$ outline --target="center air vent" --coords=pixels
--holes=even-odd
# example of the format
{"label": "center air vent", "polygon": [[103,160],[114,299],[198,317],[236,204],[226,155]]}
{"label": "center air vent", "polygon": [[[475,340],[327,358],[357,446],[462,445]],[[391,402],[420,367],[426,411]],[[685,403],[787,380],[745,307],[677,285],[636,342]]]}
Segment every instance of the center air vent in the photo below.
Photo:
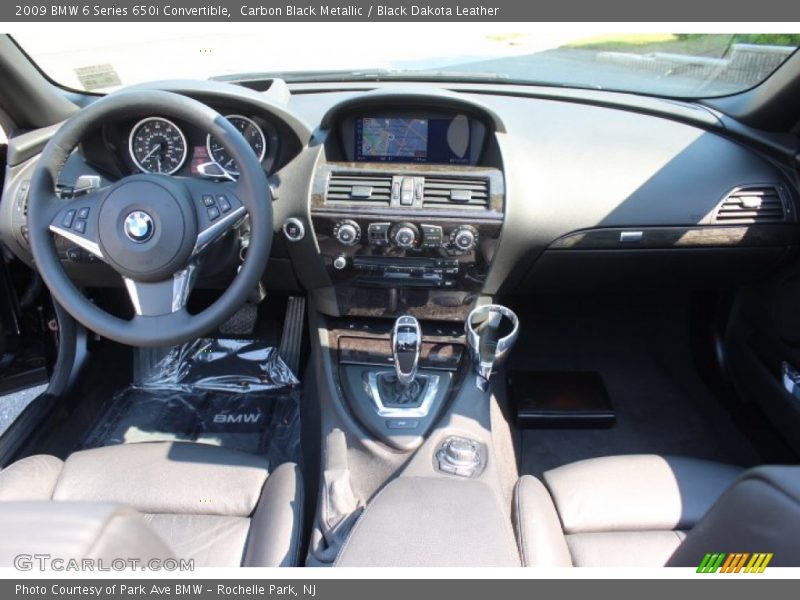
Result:
{"label": "center air vent", "polygon": [[370,206],[389,206],[391,201],[392,177],[388,175],[367,175],[331,173],[326,193],[326,202],[331,203],[356,204]]}
{"label": "center air vent", "polygon": [[489,188],[487,179],[431,177],[426,177],[424,185],[423,207],[430,208],[489,208]]}
{"label": "center air vent", "polygon": [[749,224],[778,223],[786,221],[786,208],[780,190],[774,186],[752,186],[739,188],[730,193],[719,205],[714,218],[714,222],[720,224]]}

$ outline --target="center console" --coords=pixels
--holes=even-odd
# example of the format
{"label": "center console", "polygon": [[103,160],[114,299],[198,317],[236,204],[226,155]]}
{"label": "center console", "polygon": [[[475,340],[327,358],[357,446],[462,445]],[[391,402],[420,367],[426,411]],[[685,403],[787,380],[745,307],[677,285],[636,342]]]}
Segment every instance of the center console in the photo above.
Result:
{"label": "center console", "polygon": [[403,315],[392,324],[386,320],[330,320],[328,332],[329,357],[336,369],[337,387],[350,412],[371,437],[398,451],[411,452],[421,445],[460,383],[459,373],[466,355],[462,328],[444,323],[420,323],[414,317]]}
{"label": "center console", "polygon": [[[322,480],[326,492],[321,495],[315,543],[311,547],[310,564],[333,564],[339,566],[520,566],[520,559],[509,513],[511,481],[518,476],[506,453],[513,443],[494,427],[495,397],[487,384],[513,347],[518,331],[518,317],[507,307],[483,304],[472,311],[462,325],[423,323],[408,315],[399,316],[391,327],[387,320],[332,320],[326,345],[342,395],[338,398],[369,436],[392,450],[387,454],[364,441],[364,435],[333,429],[326,439],[326,465]],[[376,464],[386,461],[393,464],[394,473],[382,481],[367,483],[371,491],[359,499],[360,455],[365,449],[370,455],[369,477]],[[361,451],[348,454],[346,438]]]}
{"label": "center console", "polygon": [[325,159],[317,165],[311,191],[310,218],[322,263],[334,294],[339,316],[397,316],[404,313],[419,318],[462,321],[473,307],[484,284],[497,251],[504,217],[504,178],[493,149],[494,140],[488,120],[471,110],[452,108],[413,111],[392,105],[354,109],[335,118],[325,149]]}
{"label": "center console", "polygon": [[393,166],[348,164],[325,165],[318,171],[312,202],[311,218],[324,265],[337,292],[337,299],[343,314],[370,316],[407,312],[418,317],[464,319],[484,283],[496,251],[502,225],[503,181],[500,170],[475,167],[455,173],[440,167]]}
{"label": "center console", "polygon": [[455,564],[519,565],[519,559],[503,496],[508,478],[497,448],[511,448],[510,434],[493,432],[493,412],[497,405],[488,381],[517,338],[516,315],[501,307],[484,304],[484,287],[499,248],[505,213],[505,182],[495,133],[504,131],[502,123],[484,107],[456,95],[402,92],[370,95],[339,107],[322,119],[322,129],[328,133],[313,175],[308,222],[283,231],[298,250],[313,241],[316,260],[296,261],[300,269],[314,263],[312,302],[320,314],[318,325],[321,387],[326,462],[321,479],[324,487],[311,548],[312,563],[348,565]]}
{"label": "center console", "polygon": [[[391,328],[386,321],[360,322],[360,327],[353,320],[335,321],[328,330],[330,359],[336,367],[337,385],[347,406],[360,425],[376,439],[396,450],[408,452],[418,448],[435,425],[447,403],[464,386],[473,387],[482,392],[487,391],[492,375],[506,358],[518,335],[518,318],[510,309],[497,305],[482,305],[472,310],[461,327],[442,322],[422,324],[409,314],[398,317]],[[455,464],[450,458],[464,451],[461,442],[446,446],[438,458],[441,470],[452,474],[469,465]]]}

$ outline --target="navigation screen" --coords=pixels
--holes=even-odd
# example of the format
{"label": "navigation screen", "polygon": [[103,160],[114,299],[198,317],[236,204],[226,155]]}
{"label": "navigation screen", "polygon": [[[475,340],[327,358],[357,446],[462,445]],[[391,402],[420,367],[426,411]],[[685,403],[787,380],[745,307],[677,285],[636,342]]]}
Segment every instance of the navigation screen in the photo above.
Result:
{"label": "navigation screen", "polygon": [[464,116],[458,116],[452,119],[440,119],[367,117],[356,119],[355,132],[356,160],[361,161],[388,162],[411,162],[434,163],[467,164],[470,158],[469,148],[470,144],[469,120]]}

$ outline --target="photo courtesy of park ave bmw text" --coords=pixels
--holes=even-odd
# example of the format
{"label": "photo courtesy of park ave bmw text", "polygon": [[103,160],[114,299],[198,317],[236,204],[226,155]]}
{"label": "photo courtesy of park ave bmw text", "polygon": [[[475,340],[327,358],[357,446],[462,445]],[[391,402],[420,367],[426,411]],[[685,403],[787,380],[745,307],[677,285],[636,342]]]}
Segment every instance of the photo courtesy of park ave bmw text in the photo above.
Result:
{"label": "photo courtesy of park ave bmw text", "polygon": [[800,572],[800,18],[787,2],[583,0],[555,3],[502,0],[255,0],[17,0],[0,6],[0,464],[0,597],[19,600],[230,599],[323,600],[613,595],[658,600],[705,592],[727,598],[791,595]]}

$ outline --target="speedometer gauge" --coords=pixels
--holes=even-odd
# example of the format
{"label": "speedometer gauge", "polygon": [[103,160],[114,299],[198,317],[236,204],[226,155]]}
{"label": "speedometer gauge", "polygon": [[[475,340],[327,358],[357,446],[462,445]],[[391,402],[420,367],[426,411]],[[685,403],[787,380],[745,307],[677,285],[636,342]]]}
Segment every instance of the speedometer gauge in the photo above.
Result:
{"label": "speedometer gauge", "polygon": [[[226,118],[241,134],[252,148],[260,163],[264,158],[267,148],[266,138],[262,130],[252,119],[239,115],[227,115]],[[223,170],[232,175],[239,175],[238,168],[234,160],[228,152],[216,139],[209,135],[207,138],[207,148],[210,158],[220,166]]]}
{"label": "speedometer gauge", "polygon": [[139,169],[144,172],[153,173],[173,174],[182,166],[187,156],[187,142],[184,134],[172,121],[159,117],[150,117],[140,121],[132,128],[129,140],[129,150],[131,158]]}

